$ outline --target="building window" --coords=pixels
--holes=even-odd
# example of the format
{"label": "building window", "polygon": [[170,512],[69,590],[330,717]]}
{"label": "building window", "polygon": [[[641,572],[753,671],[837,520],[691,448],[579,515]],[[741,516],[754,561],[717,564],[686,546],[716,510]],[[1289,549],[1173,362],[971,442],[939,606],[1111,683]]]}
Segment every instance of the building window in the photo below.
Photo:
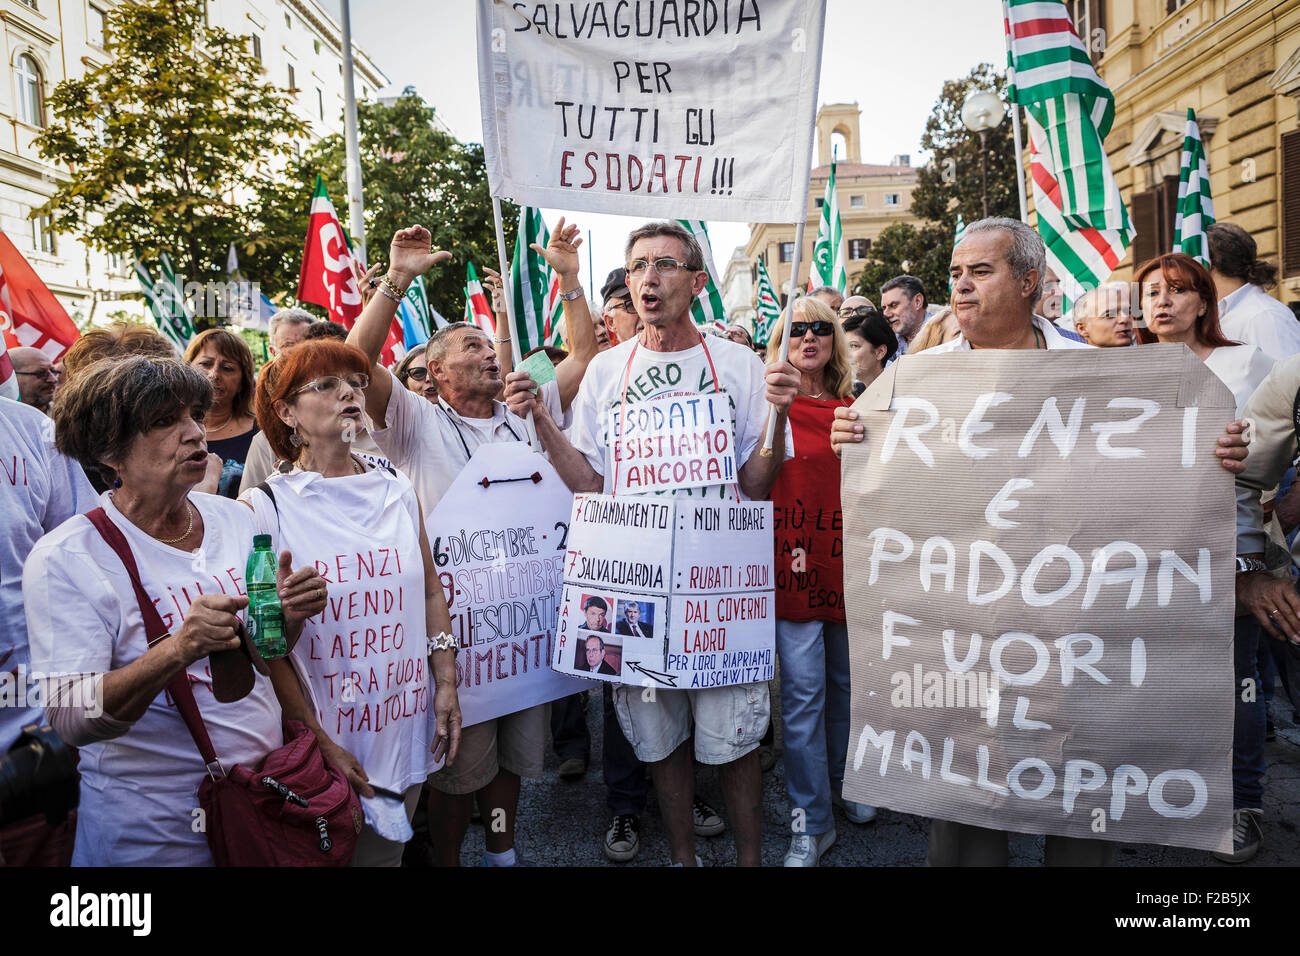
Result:
{"label": "building window", "polygon": [[1168,14],[1172,14],[1190,2],[1190,0],[1165,0],[1166,12]]}
{"label": "building window", "polygon": [[852,260],[859,260],[867,258],[871,248],[871,239],[850,239],[848,246],[849,258]]}
{"label": "building window", "polygon": [[318,102],[319,119],[323,120],[325,116],[324,109],[323,93],[319,87],[316,90]]}
{"label": "building window", "polygon": [[117,275],[123,273],[123,259],[121,255],[116,253],[107,253],[106,258],[106,271],[110,274]]}
{"label": "building window", "polygon": [[287,67],[288,87],[291,91],[296,90],[295,73],[294,66],[290,63]]}
{"label": "building window", "polygon": [[1076,33],[1094,61],[1099,60],[1105,51],[1104,5],[1101,0],[1066,0],[1066,5]]}
{"label": "building window", "polygon": [[862,195],[850,195],[850,208],[863,208],[865,205],[865,197]]}
{"label": "building window", "polygon": [[1282,180],[1282,274],[1287,277],[1300,275],[1300,131],[1292,131],[1281,136]]}
{"label": "building window", "polygon": [[1179,180],[1178,176],[1166,176],[1161,184],[1143,192],[1134,194],[1131,208],[1133,224],[1137,231],[1132,247],[1135,265],[1143,263],[1173,248],[1174,236],[1174,226],[1177,210]]}
{"label": "building window", "polygon": [[260,62],[262,62],[262,45],[260,36],[254,32],[251,36],[251,54]]}
{"label": "building window", "polygon": [[88,6],[87,33],[88,42],[101,48],[105,48],[105,12],[93,4]]}
{"label": "building window", "polygon": [[793,261],[794,249],[794,242],[782,242],[779,248],[779,261],[784,263]]}
{"label": "building window", "polygon": [[49,215],[43,215],[31,220],[33,245],[37,251],[51,255],[55,254],[55,240],[51,225],[51,221]]}
{"label": "building window", "polygon": [[34,10],[38,10],[37,0],[19,0],[19,2],[25,5]]}
{"label": "building window", "polygon": [[825,200],[821,197],[815,198],[815,207],[820,210],[824,205]]}
{"label": "building window", "polygon": [[896,206],[900,205],[900,194],[894,193],[889,193],[884,195],[884,202],[885,206]]}
{"label": "building window", "polygon": [[38,127],[44,127],[42,86],[41,75],[34,59],[25,53],[16,59],[16,76],[19,105],[19,117],[22,122]]}

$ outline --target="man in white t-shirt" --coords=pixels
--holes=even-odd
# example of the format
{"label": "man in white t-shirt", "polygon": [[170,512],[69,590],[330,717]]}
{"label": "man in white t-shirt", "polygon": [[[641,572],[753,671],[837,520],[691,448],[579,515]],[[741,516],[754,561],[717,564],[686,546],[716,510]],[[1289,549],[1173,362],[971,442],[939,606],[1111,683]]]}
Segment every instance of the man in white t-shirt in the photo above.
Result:
{"label": "man in white t-shirt", "polygon": [[[428,517],[476,450],[485,443],[528,441],[527,423],[495,398],[503,387],[494,340],[475,325],[459,321],[441,329],[429,339],[425,352],[429,373],[437,381],[438,403],[403,388],[377,361],[399,302],[388,286],[403,292],[412,280],[451,256],[430,249],[430,233],[419,225],[397,231],[390,248],[390,269],[346,340],[362,349],[374,365],[365,395],[367,413],[375,423],[371,435],[383,453],[411,480],[424,513]],[[486,827],[485,865],[515,866],[514,825],[521,776],[541,777],[545,747],[546,705],[539,705],[464,728],[457,760],[430,776],[430,839],[439,865],[456,866],[476,794],[485,820],[502,823]],[[591,328],[577,275],[576,228],[556,229],[551,245],[567,243],[566,254],[574,268],[559,270],[568,328],[576,328],[577,318],[568,314],[571,302],[581,306],[581,321]],[[562,381],[542,390],[544,409],[558,420],[564,416]]]}
{"label": "man in white t-shirt", "polygon": [[[17,679],[14,686],[24,688],[29,706],[0,706],[0,755],[5,754],[27,724],[45,725],[46,721],[32,682],[27,680],[30,660],[22,588],[23,565],[37,541],[72,516],[97,506],[96,496],[80,465],[55,450],[52,421],[34,408],[0,397],[0,671]],[[12,866],[38,863],[31,855],[51,848],[50,842],[65,841],[65,853],[59,864],[68,865],[74,826],[46,827],[43,820],[25,821],[0,830],[0,853]]]}
{"label": "man in white t-shirt", "polygon": [[1257,257],[1257,246],[1252,236],[1235,223],[1219,222],[1206,228],[1210,260],[1210,270],[1218,298],[1220,328],[1229,339],[1253,345],[1275,362],[1300,352],[1300,323],[1288,307],[1264,291],[1276,282],[1277,267]]}
{"label": "man in white t-shirt", "polygon": [[[766,368],[752,351],[725,339],[710,337],[706,342],[690,316],[691,303],[708,282],[701,249],[690,233],[674,222],[650,223],[631,232],[626,249],[628,289],[645,326],[639,336],[598,355],[592,362],[578,392],[568,439],[530,392],[531,383],[522,372],[507,376],[506,399],[516,411],[534,410],[538,433],[554,464],[572,491],[613,491],[612,442],[607,430],[611,411],[624,402],[639,402],[667,395],[727,393],[733,406],[738,481],[732,485],[677,490],[674,495],[749,500],[766,498],[791,445],[786,418],[800,380],[792,365],[774,363]],[[759,865],[761,791],[757,747],[768,723],[770,705],[766,683],[688,690],[657,689],[652,698],[639,688],[621,684],[613,690],[618,720],[639,759],[650,764],[674,863],[694,866],[692,727],[694,723],[695,756],[700,762],[720,766],[740,865]],[[775,441],[769,457],[760,453],[769,411],[776,416]]]}
{"label": "man in white t-shirt", "polygon": [[[1046,350],[1092,348],[1063,336],[1054,324],[1033,311],[1046,270],[1046,250],[1036,231],[1019,221],[1003,218],[990,218],[971,224],[952,254],[950,271],[953,281],[952,306],[962,333],[954,340],[901,360],[922,363],[928,355],[977,349]],[[1007,835],[1002,831],[935,819],[931,826],[928,861],[932,866],[1007,865],[1008,856]],[[1048,835],[1045,856],[1048,865],[1103,865],[1110,855],[1111,844],[1106,841]],[[839,454],[844,444],[863,441],[863,426],[856,424],[858,413],[849,408],[837,409],[831,435],[832,448]],[[1227,471],[1239,472],[1246,450],[1236,421],[1219,440],[1218,454]]]}

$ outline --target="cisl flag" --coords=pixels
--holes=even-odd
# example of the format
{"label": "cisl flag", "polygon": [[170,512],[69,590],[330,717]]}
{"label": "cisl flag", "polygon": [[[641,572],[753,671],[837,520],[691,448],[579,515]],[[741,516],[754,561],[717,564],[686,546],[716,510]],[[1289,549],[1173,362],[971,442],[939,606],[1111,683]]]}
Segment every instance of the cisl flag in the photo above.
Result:
{"label": "cisl flag", "polygon": [[53,363],[81,335],[63,307],[4,233],[0,231],[0,329],[7,347],[30,346],[44,352]]}
{"label": "cisl flag", "polygon": [[318,304],[328,310],[330,318],[350,328],[362,310],[362,299],[351,268],[352,256],[334,208],[327,194],[322,177],[317,175],[297,294],[298,300]]}

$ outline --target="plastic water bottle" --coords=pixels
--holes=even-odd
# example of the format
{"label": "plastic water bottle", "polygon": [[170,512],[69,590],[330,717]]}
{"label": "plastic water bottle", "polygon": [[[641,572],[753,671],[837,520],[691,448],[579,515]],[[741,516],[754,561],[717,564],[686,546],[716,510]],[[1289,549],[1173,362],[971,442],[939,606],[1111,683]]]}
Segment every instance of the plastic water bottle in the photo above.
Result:
{"label": "plastic water bottle", "polygon": [[246,623],[253,644],[264,659],[281,658],[288,652],[284,632],[283,613],[276,586],[277,558],[271,547],[271,535],[260,534],[254,536],[253,547],[246,564],[246,584],[249,601],[246,616]]}

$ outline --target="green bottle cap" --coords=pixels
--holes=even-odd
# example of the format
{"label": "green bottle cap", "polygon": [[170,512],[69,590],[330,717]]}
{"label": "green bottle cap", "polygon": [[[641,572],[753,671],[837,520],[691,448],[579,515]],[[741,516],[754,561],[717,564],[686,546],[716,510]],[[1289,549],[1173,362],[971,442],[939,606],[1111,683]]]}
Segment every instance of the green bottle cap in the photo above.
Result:
{"label": "green bottle cap", "polygon": [[270,550],[272,544],[272,540],[270,534],[258,534],[254,536],[253,543],[254,549]]}

